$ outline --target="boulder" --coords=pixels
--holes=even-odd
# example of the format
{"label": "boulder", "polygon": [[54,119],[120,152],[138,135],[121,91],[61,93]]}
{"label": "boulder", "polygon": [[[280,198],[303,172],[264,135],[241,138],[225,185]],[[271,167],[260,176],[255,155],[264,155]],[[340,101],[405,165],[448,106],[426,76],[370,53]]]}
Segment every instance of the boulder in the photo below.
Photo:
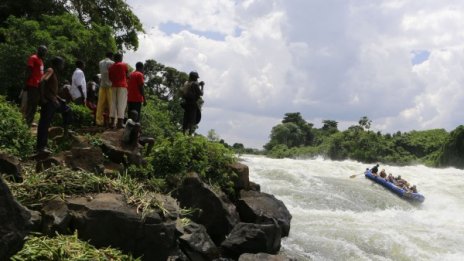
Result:
{"label": "boulder", "polygon": [[272,195],[266,193],[255,191],[248,191],[242,190],[240,193],[240,198],[237,203],[237,207],[240,217],[243,222],[256,223],[261,224],[272,223],[274,219],[277,221],[282,230],[282,237],[288,236],[290,228],[290,224],[292,216],[291,215],[283,202],[277,199]]}
{"label": "boulder", "polygon": [[176,229],[175,222],[163,220],[158,212],[154,212],[143,218],[141,213],[137,213],[136,208],[128,205],[123,195],[108,193],[97,194],[94,198],[85,197],[81,197],[68,200],[67,204],[72,216],[70,227],[77,230],[79,237],[85,240],[89,240],[91,244],[97,247],[105,247],[110,246],[121,249],[122,251],[131,253],[135,256],[143,256],[143,260],[165,260],[173,253],[179,250],[176,239]]}
{"label": "boulder", "polygon": [[65,234],[69,233],[69,225],[71,220],[71,216],[69,212],[68,208],[65,201],[60,200],[52,200],[44,204],[41,211],[42,217],[42,233],[52,236],[57,232],[61,234]]}
{"label": "boulder", "polygon": [[107,131],[103,133],[101,137],[102,143],[101,147],[103,152],[107,155],[110,160],[116,163],[131,164],[139,165],[143,164],[143,159],[140,152],[140,148],[137,144],[136,146],[126,145],[122,140],[122,136],[125,129],[121,129],[116,131]]}
{"label": "boulder", "polygon": [[21,167],[19,159],[13,156],[11,156],[2,152],[0,152],[0,174],[5,174],[5,175],[10,177],[13,181],[17,182],[21,182],[23,181],[22,174],[22,167]]}
{"label": "boulder", "polygon": [[104,169],[104,157],[101,148],[92,146],[87,147],[75,147],[71,149],[71,153],[66,155],[65,159],[66,163],[71,169],[78,170],[84,170],[89,172],[98,173],[103,173]]}
{"label": "boulder", "polygon": [[250,186],[249,175],[249,168],[248,166],[238,162],[235,163],[231,164],[230,163],[229,167],[238,177],[235,183],[235,187],[236,191],[240,191],[242,189],[249,190]]}
{"label": "boulder", "polygon": [[251,190],[259,192],[261,191],[260,189],[260,185],[251,181],[250,182],[249,190]]}
{"label": "boulder", "polygon": [[256,254],[244,253],[246,254],[242,254],[239,258],[238,261],[293,261],[293,259],[290,259],[286,257],[279,255],[272,255],[264,253],[260,253]]}
{"label": "boulder", "polygon": [[202,182],[196,173],[189,173],[183,181],[181,186],[173,194],[177,199],[182,208],[190,208],[196,211],[192,214],[191,219],[195,222],[204,225],[213,241],[218,245],[225,239],[225,237],[230,231],[239,221],[239,216],[234,205],[230,203],[225,194],[221,192],[218,193],[212,190],[209,186]]}
{"label": "boulder", "polygon": [[238,223],[221,245],[224,255],[234,258],[238,258],[242,253],[260,253],[260,252],[272,254],[276,254],[280,250],[281,232],[278,224],[262,224],[242,223]]}
{"label": "boulder", "polygon": [[206,261],[221,257],[219,250],[209,236],[204,226],[193,222],[191,222],[187,225],[179,228],[179,221],[178,223],[178,231],[182,234],[179,238],[180,246],[183,251],[188,257],[191,260],[202,261],[202,260]]}
{"label": "boulder", "polygon": [[9,258],[22,249],[24,242],[24,238],[27,232],[27,225],[31,215],[20,204],[15,201],[8,187],[0,176],[0,260],[9,260]]}
{"label": "boulder", "polygon": [[64,160],[62,158],[58,157],[49,157],[47,158],[39,160],[39,158],[36,163],[36,172],[41,172],[51,168],[55,166],[63,165],[64,164]]}

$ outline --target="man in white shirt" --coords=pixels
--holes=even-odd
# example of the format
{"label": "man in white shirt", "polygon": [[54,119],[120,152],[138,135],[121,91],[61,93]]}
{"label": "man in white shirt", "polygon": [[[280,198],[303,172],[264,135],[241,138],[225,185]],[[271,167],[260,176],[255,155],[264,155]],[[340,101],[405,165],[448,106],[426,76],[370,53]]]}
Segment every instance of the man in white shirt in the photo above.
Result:
{"label": "man in white shirt", "polygon": [[87,86],[84,73],[83,71],[84,67],[85,66],[83,61],[79,60],[77,60],[75,64],[76,68],[72,76],[72,81],[70,91],[71,96],[74,103],[81,105],[85,103],[86,97],[86,88]]}
{"label": "man in white shirt", "polygon": [[[96,124],[99,126],[108,125],[108,115],[111,110],[112,92],[112,83],[109,79],[108,72],[109,67],[115,62],[112,61],[113,57],[113,52],[106,52],[106,58],[99,62],[99,68],[101,76],[100,81],[100,86],[98,95],[98,99],[96,115]],[[106,121],[104,115],[105,110],[107,110],[107,114]]]}

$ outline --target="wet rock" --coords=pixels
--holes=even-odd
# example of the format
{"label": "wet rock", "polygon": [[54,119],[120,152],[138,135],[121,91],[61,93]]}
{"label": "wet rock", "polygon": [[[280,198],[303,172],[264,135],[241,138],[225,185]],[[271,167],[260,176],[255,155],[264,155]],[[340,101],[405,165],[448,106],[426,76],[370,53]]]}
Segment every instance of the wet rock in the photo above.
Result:
{"label": "wet rock", "polygon": [[277,199],[272,195],[265,193],[254,191],[248,191],[242,190],[240,193],[240,198],[237,204],[237,208],[239,212],[241,220],[244,222],[265,224],[268,223],[272,223],[274,219],[277,221],[282,230],[282,237],[288,236],[290,228],[290,224],[292,216],[291,215],[283,202]]}
{"label": "wet rock", "polygon": [[202,182],[196,173],[189,173],[173,196],[176,197],[181,207],[184,208],[198,209],[190,218],[195,222],[201,224],[207,229],[208,233],[215,244],[219,245],[230,231],[239,221],[239,217],[234,205],[230,203],[225,194],[221,192],[217,193],[213,191],[210,187]]}
{"label": "wet rock", "polygon": [[249,190],[260,192],[260,185],[251,181],[250,182]]}
{"label": "wet rock", "polygon": [[27,225],[31,215],[20,204],[15,201],[8,187],[0,176],[0,260],[9,260],[10,257],[22,249],[24,242],[24,238],[27,232]]}
{"label": "wet rock", "polygon": [[16,182],[21,182],[23,181],[22,174],[22,167],[21,167],[19,159],[13,156],[0,152],[0,174],[4,174],[12,180]]}
{"label": "wet rock", "polygon": [[240,191],[242,189],[249,190],[250,186],[249,175],[249,168],[248,166],[238,162],[235,163],[231,164],[230,163],[229,167],[238,177],[235,183],[235,187],[236,191]]}
{"label": "wet rock", "polygon": [[247,253],[246,254],[242,254],[239,258],[238,261],[297,261],[286,257],[279,255],[272,255],[264,253],[253,254]]}
{"label": "wet rock", "polygon": [[212,260],[221,256],[219,250],[209,236],[204,226],[192,222],[187,225],[179,229],[182,234],[179,238],[180,243],[180,247],[190,260],[205,261]]}
{"label": "wet rock", "polygon": [[242,223],[238,223],[221,245],[224,255],[234,258],[238,258],[242,253],[264,253],[275,254],[280,250],[281,232],[278,224],[262,224]]}

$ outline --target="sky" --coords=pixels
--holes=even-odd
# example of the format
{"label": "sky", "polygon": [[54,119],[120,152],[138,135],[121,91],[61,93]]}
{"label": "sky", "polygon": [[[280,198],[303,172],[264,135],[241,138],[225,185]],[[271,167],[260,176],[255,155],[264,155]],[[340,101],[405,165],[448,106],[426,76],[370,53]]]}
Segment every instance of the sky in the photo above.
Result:
{"label": "sky", "polygon": [[240,0],[168,0],[126,0],[144,25],[145,33],[139,35],[139,49],[125,53],[125,60],[133,66],[136,62],[151,59],[185,72],[198,71],[201,80],[205,81],[204,106],[198,132],[205,135],[212,129],[229,144],[241,143],[248,147],[260,148],[268,142],[272,127],[280,123],[286,112],[300,112],[305,120],[320,128],[323,120],[336,120],[341,131],[356,123],[365,115],[372,121],[372,129],[383,133],[440,128],[450,131],[464,122],[464,0]]}

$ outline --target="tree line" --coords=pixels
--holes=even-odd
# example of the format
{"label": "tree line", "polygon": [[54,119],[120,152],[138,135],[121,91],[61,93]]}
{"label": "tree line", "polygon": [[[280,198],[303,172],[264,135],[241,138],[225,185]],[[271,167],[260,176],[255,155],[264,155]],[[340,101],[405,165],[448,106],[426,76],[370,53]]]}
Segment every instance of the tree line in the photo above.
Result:
{"label": "tree line", "polygon": [[272,128],[269,141],[264,147],[266,155],[279,158],[286,157],[307,157],[322,155],[334,160],[351,159],[368,163],[381,162],[400,165],[412,164],[416,163],[439,167],[451,166],[460,168],[464,168],[464,126],[458,126],[455,130],[448,132],[443,129],[435,129],[419,131],[401,132],[383,134],[379,131],[375,132],[370,130],[372,122],[366,115],[360,118],[357,125],[350,126],[347,130],[342,131],[338,130],[338,122],[333,120],[322,120],[322,128],[315,128],[313,123],[306,122],[299,112],[286,113],[281,123]]}

